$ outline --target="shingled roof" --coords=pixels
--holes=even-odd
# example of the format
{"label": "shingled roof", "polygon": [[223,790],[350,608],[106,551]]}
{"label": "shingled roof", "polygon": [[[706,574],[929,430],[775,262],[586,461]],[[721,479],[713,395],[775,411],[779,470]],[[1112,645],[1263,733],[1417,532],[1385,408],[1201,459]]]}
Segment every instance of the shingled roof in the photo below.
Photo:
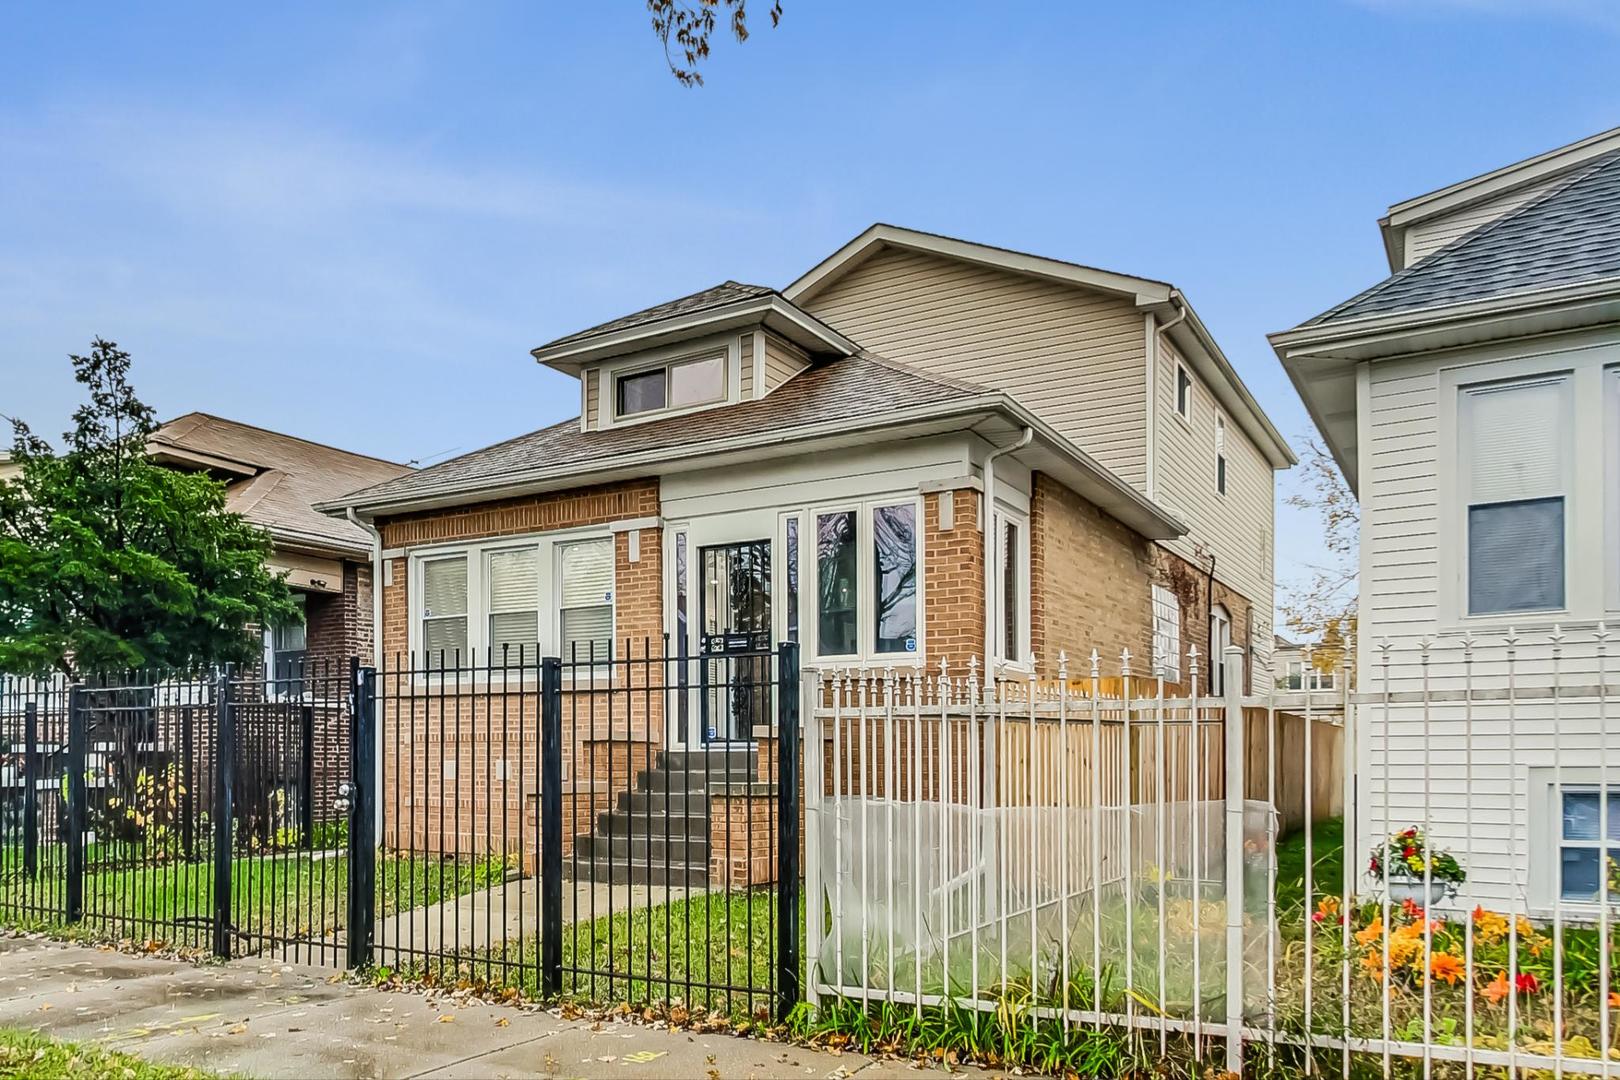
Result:
{"label": "shingled roof", "polygon": [[1620,150],[1600,157],[1546,194],[1466,235],[1302,325],[1322,326],[1370,316],[1396,314],[1620,277]]}
{"label": "shingled roof", "polygon": [[154,458],[221,474],[227,479],[227,507],[267,531],[278,544],[341,553],[370,551],[370,535],[350,522],[317,512],[316,503],[336,498],[357,487],[413,473],[409,466],[377,459],[205,413],[192,412],[165,423],[149,437],[147,447]]}
{"label": "shingled roof", "polygon": [[706,443],[766,432],[781,442],[832,422],[885,418],[908,408],[976,398],[995,393],[982,386],[920,372],[866,352],[810,367],[760,400],[741,402],[667,419],[586,432],[576,417],[346,495],[342,502],[359,508],[389,506],[513,482],[538,471],[593,471],[613,466],[614,460],[645,452],[671,451],[673,457]]}
{"label": "shingled roof", "polygon": [[776,291],[768,287],[727,280],[720,284],[683,297],[658,304],[556,339],[539,347],[539,351],[577,342],[678,316],[691,314],[743,300],[755,299],[771,295]]}

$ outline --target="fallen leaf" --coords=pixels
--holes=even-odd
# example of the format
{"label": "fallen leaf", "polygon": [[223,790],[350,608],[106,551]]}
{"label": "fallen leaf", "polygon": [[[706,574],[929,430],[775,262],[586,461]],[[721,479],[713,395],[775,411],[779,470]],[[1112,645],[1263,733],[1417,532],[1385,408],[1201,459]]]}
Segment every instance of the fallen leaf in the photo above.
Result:
{"label": "fallen leaf", "polygon": [[625,1061],[637,1064],[643,1064],[652,1062],[666,1055],[667,1051],[637,1051],[624,1056]]}
{"label": "fallen leaf", "polygon": [[454,1016],[450,1014],[442,1014],[437,1019],[437,1023],[446,1023],[453,1022]]}

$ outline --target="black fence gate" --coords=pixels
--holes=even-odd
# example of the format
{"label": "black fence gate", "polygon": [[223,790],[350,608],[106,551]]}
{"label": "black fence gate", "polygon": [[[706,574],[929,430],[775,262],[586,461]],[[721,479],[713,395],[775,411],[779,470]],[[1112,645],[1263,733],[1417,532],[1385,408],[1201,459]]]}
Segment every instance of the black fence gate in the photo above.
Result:
{"label": "black fence gate", "polygon": [[[542,658],[519,646],[477,658],[453,652],[387,662],[379,674],[381,860],[378,865],[375,963],[427,981],[473,981],[551,998],[677,1006],[753,1016],[784,1012],[800,996],[799,648],[747,637],[695,657],[671,651],[665,639],[583,644],[567,658]],[[700,718],[725,715],[711,739]]]}
{"label": "black fence gate", "polygon": [[351,824],[342,799],[354,761],[355,730],[368,717],[367,672],[352,664],[307,664],[274,673],[240,668],[189,676],[144,671],[87,677],[75,682],[0,677],[0,919],[13,926],[82,923],[103,936],[209,951],[220,957],[272,953],[301,962],[344,962],[357,862],[351,855]]}

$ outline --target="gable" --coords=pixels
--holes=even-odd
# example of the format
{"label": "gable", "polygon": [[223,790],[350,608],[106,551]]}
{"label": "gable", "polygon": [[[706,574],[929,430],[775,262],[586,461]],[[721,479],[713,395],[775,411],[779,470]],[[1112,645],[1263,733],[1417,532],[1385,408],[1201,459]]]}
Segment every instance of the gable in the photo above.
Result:
{"label": "gable", "polygon": [[1128,483],[1141,488],[1146,477],[1146,327],[1144,313],[1124,296],[899,247],[884,247],[800,303],[807,311],[877,354],[933,373],[1006,391]]}

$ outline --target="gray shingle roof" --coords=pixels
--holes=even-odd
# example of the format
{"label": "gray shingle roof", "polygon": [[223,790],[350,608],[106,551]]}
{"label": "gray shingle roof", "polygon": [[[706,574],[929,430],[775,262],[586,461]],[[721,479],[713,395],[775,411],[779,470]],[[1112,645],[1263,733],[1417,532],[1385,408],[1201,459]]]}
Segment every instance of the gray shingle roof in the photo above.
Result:
{"label": "gray shingle roof", "polygon": [[769,431],[786,441],[798,430],[833,421],[881,417],[906,408],[977,397],[994,391],[971,383],[923,373],[867,353],[811,366],[763,398],[655,421],[582,433],[577,417],[343,496],[342,504],[361,506],[390,505],[513,481],[534,470],[566,470],[575,465],[581,473],[612,466],[614,459],[630,454],[668,450],[673,458],[690,447],[717,440]]}
{"label": "gray shingle roof", "polygon": [[776,290],[766,287],[728,280],[720,284],[693,294],[653,306],[556,339],[539,347],[545,349],[658,321],[663,319],[722,306],[736,301],[769,296]]}
{"label": "gray shingle roof", "polygon": [[1620,276],[1620,154],[1619,150],[1597,159],[1559,187],[1448,245],[1304,324],[1314,326],[1362,317],[1438,307]]}

